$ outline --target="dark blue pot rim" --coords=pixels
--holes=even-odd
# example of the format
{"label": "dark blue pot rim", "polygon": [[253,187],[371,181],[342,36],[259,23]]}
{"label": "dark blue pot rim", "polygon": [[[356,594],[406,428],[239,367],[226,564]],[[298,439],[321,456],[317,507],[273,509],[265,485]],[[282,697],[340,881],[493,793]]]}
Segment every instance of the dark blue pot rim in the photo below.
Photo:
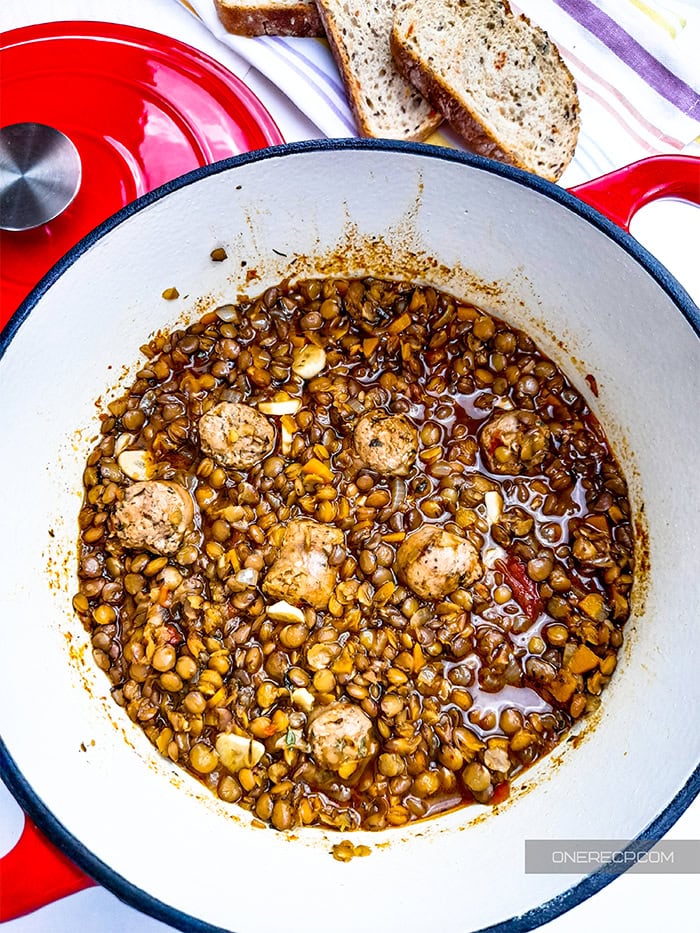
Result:
{"label": "dark blue pot rim", "polygon": [[[457,163],[507,178],[535,191],[576,214],[600,230],[635,259],[670,297],[696,335],[700,338],[700,312],[686,291],[659,261],[633,238],[600,213],[565,190],[532,174],[471,154],[426,144],[367,139],[324,140],[287,144],[247,153],[197,169],[168,183],[130,203],[93,230],[69,251],[43,278],[14,313],[0,337],[0,359],[4,355],[15,334],[46,291],[83,253],[117,226],[152,203],[203,178],[249,163],[272,159],[282,155],[340,150],[371,150],[422,156]],[[232,933],[191,916],[164,903],[119,875],[92,853],[57,820],[30,786],[0,738],[0,775],[20,805],[51,842],[93,878],[127,904],[177,929],[191,933]],[[521,915],[469,933],[525,933],[553,920],[595,894],[618,876],[602,869],[591,874],[551,900]],[[656,818],[632,841],[625,851],[638,851],[645,843],[648,847],[663,837],[700,793],[700,763],[683,787]]]}

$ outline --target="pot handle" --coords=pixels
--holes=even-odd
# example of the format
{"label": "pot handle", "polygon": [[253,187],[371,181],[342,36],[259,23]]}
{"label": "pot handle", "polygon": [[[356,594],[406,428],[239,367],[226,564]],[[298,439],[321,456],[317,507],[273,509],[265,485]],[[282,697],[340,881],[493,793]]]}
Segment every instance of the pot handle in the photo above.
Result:
{"label": "pot handle", "polygon": [[646,158],[589,181],[568,189],[573,194],[602,213],[629,233],[629,225],[635,213],[646,204],[661,198],[678,198],[700,205],[700,157],[678,154],[667,154]]}
{"label": "pot handle", "polygon": [[65,855],[43,836],[26,815],[24,829],[15,847],[0,860],[0,922],[12,920],[44,906],[56,900],[96,884],[94,880],[85,874]]}

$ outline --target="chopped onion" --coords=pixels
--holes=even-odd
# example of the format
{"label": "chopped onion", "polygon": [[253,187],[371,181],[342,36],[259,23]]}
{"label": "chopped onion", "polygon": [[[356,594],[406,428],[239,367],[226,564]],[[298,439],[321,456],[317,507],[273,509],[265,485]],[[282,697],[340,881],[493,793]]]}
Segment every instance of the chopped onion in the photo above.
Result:
{"label": "chopped onion", "polygon": [[396,512],[404,502],[406,497],[406,482],[400,477],[393,477],[390,482],[390,491],[391,495],[390,508],[392,512]]}
{"label": "chopped onion", "polygon": [[248,587],[252,587],[257,585],[258,577],[258,571],[252,568],[244,568],[236,573],[235,578],[236,583]]}
{"label": "chopped onion", "polygon": [[288,456],[291,452],[293,439],[294,435],[288,431],[284,424],[281,425],[281,448],[284,456]]}
{"label": "chopped onion", "polygon": [[291,695],[291,699],[294,705],[298,707],[303,711],[307,713],[310,712],[314,705],[315,701],[314,695],[305,688],[297,688],[292,691]]}
{"label": "chopped onion", "polygon": [[483,554],[483,565],[489,569],[493,569],[499,560],[505,560],[508,556],[505,550],[499,546],[493,546],[486,549]]}

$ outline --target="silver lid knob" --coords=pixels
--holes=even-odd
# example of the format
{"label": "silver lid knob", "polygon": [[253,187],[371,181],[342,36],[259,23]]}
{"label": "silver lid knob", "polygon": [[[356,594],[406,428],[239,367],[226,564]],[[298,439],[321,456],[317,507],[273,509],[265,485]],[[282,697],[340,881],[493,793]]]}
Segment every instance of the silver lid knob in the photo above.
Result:
{"label": "silver lid knob", "polygon": [[47,125],[36,123],[19,123],[0,128],[0,229],[11,231],[25,230],[42,225],[55,218],[73,201],[80,187],[82,168],[77,148],[66,135]]}

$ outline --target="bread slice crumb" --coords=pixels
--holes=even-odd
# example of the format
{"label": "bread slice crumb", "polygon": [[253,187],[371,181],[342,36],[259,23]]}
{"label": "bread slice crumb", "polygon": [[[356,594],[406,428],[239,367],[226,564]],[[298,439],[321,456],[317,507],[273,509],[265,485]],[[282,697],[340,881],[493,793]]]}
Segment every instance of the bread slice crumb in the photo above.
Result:
{"label": "bread slice crumb", "polygon": [[330,47],[343,81],[359,132],[362,136],[406,140],[424,140],[442,122],[442,118],[410,83],[398,71],[392,58],[389,42],[396,2],[392,0],[370,0],[316,0],[318,9]]}
{"label": "bread slice crumb", "polygon": [[519,167],[556,182],[573,157],[580,127],[579,101],[575,81],[546,32],[522,16],[516,17],[505,0],[424,0],[420,3],[402,0],[396,4],[390,38],[391,51],[398,69],[440,112],[472,151]]}

